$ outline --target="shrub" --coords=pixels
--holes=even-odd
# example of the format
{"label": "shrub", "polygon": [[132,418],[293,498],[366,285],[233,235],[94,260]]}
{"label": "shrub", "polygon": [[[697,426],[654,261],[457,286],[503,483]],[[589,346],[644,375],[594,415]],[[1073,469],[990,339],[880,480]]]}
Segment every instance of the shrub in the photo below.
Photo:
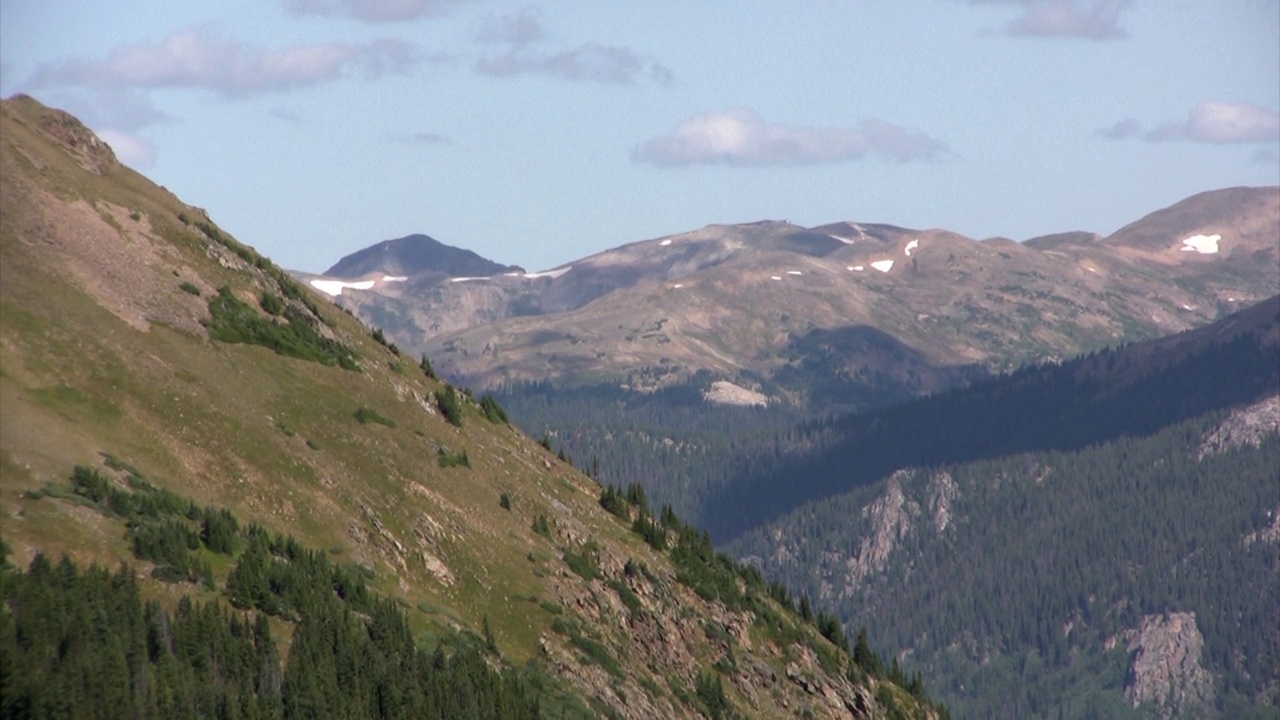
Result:
{"label": "shrub", "polygon": [[548,520],[544,514],[537,514],[532,523],[532,529],[537,534],[549,538],[551,537],[550,526]]}
{"label": "shrub", "polygon": [[197,297],[201,296],[201,291],[199,287],[188,281],[184,281],[178,286],[181,290]]}
{"label": "shrub", "polygon": [[480,401],[480,408],[485,417],[491,422],[497,424],[508,424],[509,420],[506,412],[491,395],[485,394]]}
{"label": "shrub", "polygon": [[362,406],[354,413],[355,417],[361,424],[378,423],[393,428],[397,425],[393,420],[383,415],[372,409]]}
{"label": "shrub", "polygon": [[261,296],[259,304],[264,311],[273,316],[280,316],[284,311],[286,306],[284,300],[279,296],[265,291]]}
{"label": "shrub", "polygon": [[469,458],[466,453],[465,449],[460,453],[452,452],[443,447],[438,450],[438,460],[439,466],[444,468],[461,466],[464,467],[470,467]]}
{"label": "shrub", "polygon": [[463,411],[455,390],[451,385],[445,384],[441,390],[435,392],[436,403],[439,410],[446,420],[458,428],[463,426]]}

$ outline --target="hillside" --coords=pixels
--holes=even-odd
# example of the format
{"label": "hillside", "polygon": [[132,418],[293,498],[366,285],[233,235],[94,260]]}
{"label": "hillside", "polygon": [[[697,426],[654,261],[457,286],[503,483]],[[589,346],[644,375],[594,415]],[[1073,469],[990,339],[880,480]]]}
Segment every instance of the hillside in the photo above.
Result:
{"label": "hillside", "polygon": [[[937,717],[915,684],[905,689],[851,656],[838,625],[714,552],[705,536],[668,515],[654,520],[640,497],[603,509],[601,486],[506,423],[500,407],[455,391],[383,336],[329,305],[191,206],[117,162],[109,148],[72,117],[21,95],[0,104],[0,527],[13,570],[4,570],[0,647],[16,679],[5,687],[5,708],[79,701],[124,710],[107,697],[56,693],[67,675],[40,649],[26,662],[14,628],[37,627],[49,586],[67,595],[53,606],[83,607],[119,589],[133,635],[109,636],[96,645],[65,639],[79,661],[133,675],[94,685],[154,716],[168,716],[147,689],[195,673],[172,702],[205,708],[191,683],[214,685],[202,637],[255,638],[236,652],[258,653],[256,681],[219,675],[229,694],[204,701],[261,703],[288,717],[310,714],[301,698],[329,698],[342,686],[350,703],[388,702],[392,689],[425,704],[449,677],[465,677],[481,701],[511,691],[510,717],[532,697],[547,717],[693,717],[707,716]],[[417,646],[423,653],[403,662],[409,685],[394,684],[396,651],[378,657],[356,686],[314,679],[343,677],[355,656]],[[64,553],[79,566],[132,564],[112,579],[56,561]],[[325,711],[356,716],[378,705],[354,705]],[[138,637],[147,649],[113,658]]]}
{"label": "hillside", "polygon": [[736,522],[719,526],[720,537],[742,532],[729,548],[765,572],[840,608],[841,620],[886,631],[874,639],[901,650],[904,667],[921,671],[960,717],[1017,717],[1276,717],[1277,670],[1280,547],[1275,529],[1280,499],[1280,296],[1201,329],[1016,374],[886,410],[809,425],[800,450],[731,480],[705,502]]}

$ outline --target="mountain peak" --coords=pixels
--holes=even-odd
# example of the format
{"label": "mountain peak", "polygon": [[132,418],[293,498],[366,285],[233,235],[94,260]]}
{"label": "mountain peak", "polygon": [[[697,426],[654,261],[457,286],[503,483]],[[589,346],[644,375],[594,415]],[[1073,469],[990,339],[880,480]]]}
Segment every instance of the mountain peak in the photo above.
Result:
{"label": "mountain peak", "polygon": [[447,245],[423,234],[413,234],[403,237],[384,241],[345,256],[325,272],[325,275],[342,278],[353,278],[376,272],[392,275],[412,276],[422,273],[430,273],[448,276],[487,276],[508,272],[524,272],[521,267],[503,265],[487,259],[472,251]]}
{"label": "mountain peak", "polygon": [[46,106],[28,95],[18,94],[2,101],[5,112],[19,121],[46,135],[71,156],[85,169],[97,175],[102,175],[119,164],[112,148],[79,120],[67,112]]}

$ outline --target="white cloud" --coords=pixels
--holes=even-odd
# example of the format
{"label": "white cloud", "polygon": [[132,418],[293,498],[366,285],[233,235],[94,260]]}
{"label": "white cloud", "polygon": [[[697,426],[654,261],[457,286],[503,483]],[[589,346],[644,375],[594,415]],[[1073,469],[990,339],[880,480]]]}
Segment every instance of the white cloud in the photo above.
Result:
{"label": "white cloud", "polygon": [[723,164],[739,166],[787,166],[838,163],[861,159],[870,152],[902,162],[935,159],[947,153],[946,145],[935,139],[880,120],[866,120],[851,128],[827,128],[799,127],[767,123],[751,110],[724,110],[696,116],[682,123],[670,132],[648,140],[635,149],[632,160],[663,166],[683,166],[695,164]]}
{"label": "white cloud", "polygon": [[504,54],[480,58],[475,65],[476,70],[483,75],[506,77],[527,74],[543,74],[574,81],[590,81],[626,85],[631,85],[644,78],[663,84],[669,83],[673,76],[669,69],[625,47],[586,43],[572,49],[549,53],[538,53],[521,51],[514,48]]}
{"label": "white cloud", "polygon": [[368,22],[400,22],[447,14],[455,5],[459,4],[459,0],[287,0],[287,6],[291,12],[302,15],[344,16]]}
{"label": "white cloud", "polygon": [[157,152],[153,143],[143,137],[127,132],[111,129],[98,130],[96,134],[111,147],[117,158],[126,165],[136,168],[145,168],[153,166],[156,159]]}
{"label": "white cloud", "polygon": [[1273,110],[1249,103],[1204,102],[1191,109],[1185,122],[1165,124],[1147,133],[1146,138],[1153,141],[1184,140],[1207,143],[1274,142],[1280,139],[1280,114]]}
{"label": "white cloud", "polygon": [[1131,0],[972,0],[973,4],[1004,4],[1017,5],[1022,8],[1021,14],[1008,22],[1003,31],[1006,35],[1020,36],[1079,38],[1100,40],[1125,38],[1129,34],[1120,24],[1120,17],[1126,7],[1132,4]]}
{"label": "white cloud", "polygon": [[221,39],[208,25],[176,31],[157,43],[140,43],[113,51],[103,61],[73,59],[41,65],[31,79],[34,87],[62,86],[155,88],[178,87],[211,89],[232,96],[283,90],[333,81],[354,73],[370,78],[405,72],[419,60],[411,47],[399,40],[378,40],[364,44],[326,43],[267,49]]}

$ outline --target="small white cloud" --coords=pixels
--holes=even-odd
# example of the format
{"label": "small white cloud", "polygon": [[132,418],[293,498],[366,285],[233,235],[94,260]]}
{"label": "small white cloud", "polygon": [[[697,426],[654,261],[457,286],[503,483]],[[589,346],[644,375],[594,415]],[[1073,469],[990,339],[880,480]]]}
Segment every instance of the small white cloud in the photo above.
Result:
{"label": "small white cloud", "polygon": [[403,22],[431,16],[446,15],[454,6],[459,4],[459,0],[287,0],[287,8],[296,14],[305,15],[342,16],[370,22]]}
{"label": "small white cloud", "polygon": [[1100,40],[1127,38],[1128,33],[1120,24],[1120,16],[1131,0],[1019,0],[972,0],[973,4],[1008,4],[1022,6],[1022,14],[1008,22],[1002,32],[1014,36],[1077,38]]}
{"label": "small white cloud", "polygon": [[1274,142],[1280,139],[1280,113],[1251,103],[1202,102],[1190,111],[1186,122],[1165,124],[1146,134],[1147,139],[1153,141],[1184,140],[1207,143]]}
{"label": "small white cloud", "polygon": [[157,153],[154,144],[140,136],[126,132],[111,129],[97,130],[97,135],[112,148],[117,158],[126,165],[136,168],[147,168],[154,165]]}
{"label": "small white cloud", "polygon": [[663,166],[683,166],[697,164],[723,164],[741,166],[809,165],[844,162],[861,159],[870,152],[902,162],[934,159],[947,153],[946,145],[935,139],[880,120],[868,120],[849,128],[827,128],[801,127],[767,123],[751,110],[725,110],[694,116],[668,133],[648,140],[635,149],[632,160]]}
{"label": "small white cloud", "polygon": [[553,76],[573,81],[590,81],[630,86],[643,76],[662,84],[668,84],[673,76],[670,70],[626,47],[586,43],[572,49],[549,53],[535,53],[513,49],[500,55],[484,57],[476,61],[475,70],[484,75],[506,77],[527,74],[539,74]]}
{"label": "small white cloud", "polygon": [[144,88],[181,87],[210,89],[232,96],[283,90],[337,80],[353,72],[372,78],[404,72],[419,60],[412,48],[402,41],[386,39],[361,44],[327,43],[266,49],[221,39],[209,25],[176,31],[157,43],[140,43],[113,51],[103,61],[73,59],[41,65],[31,79],[34,87],[77,86],[100,88]]}

